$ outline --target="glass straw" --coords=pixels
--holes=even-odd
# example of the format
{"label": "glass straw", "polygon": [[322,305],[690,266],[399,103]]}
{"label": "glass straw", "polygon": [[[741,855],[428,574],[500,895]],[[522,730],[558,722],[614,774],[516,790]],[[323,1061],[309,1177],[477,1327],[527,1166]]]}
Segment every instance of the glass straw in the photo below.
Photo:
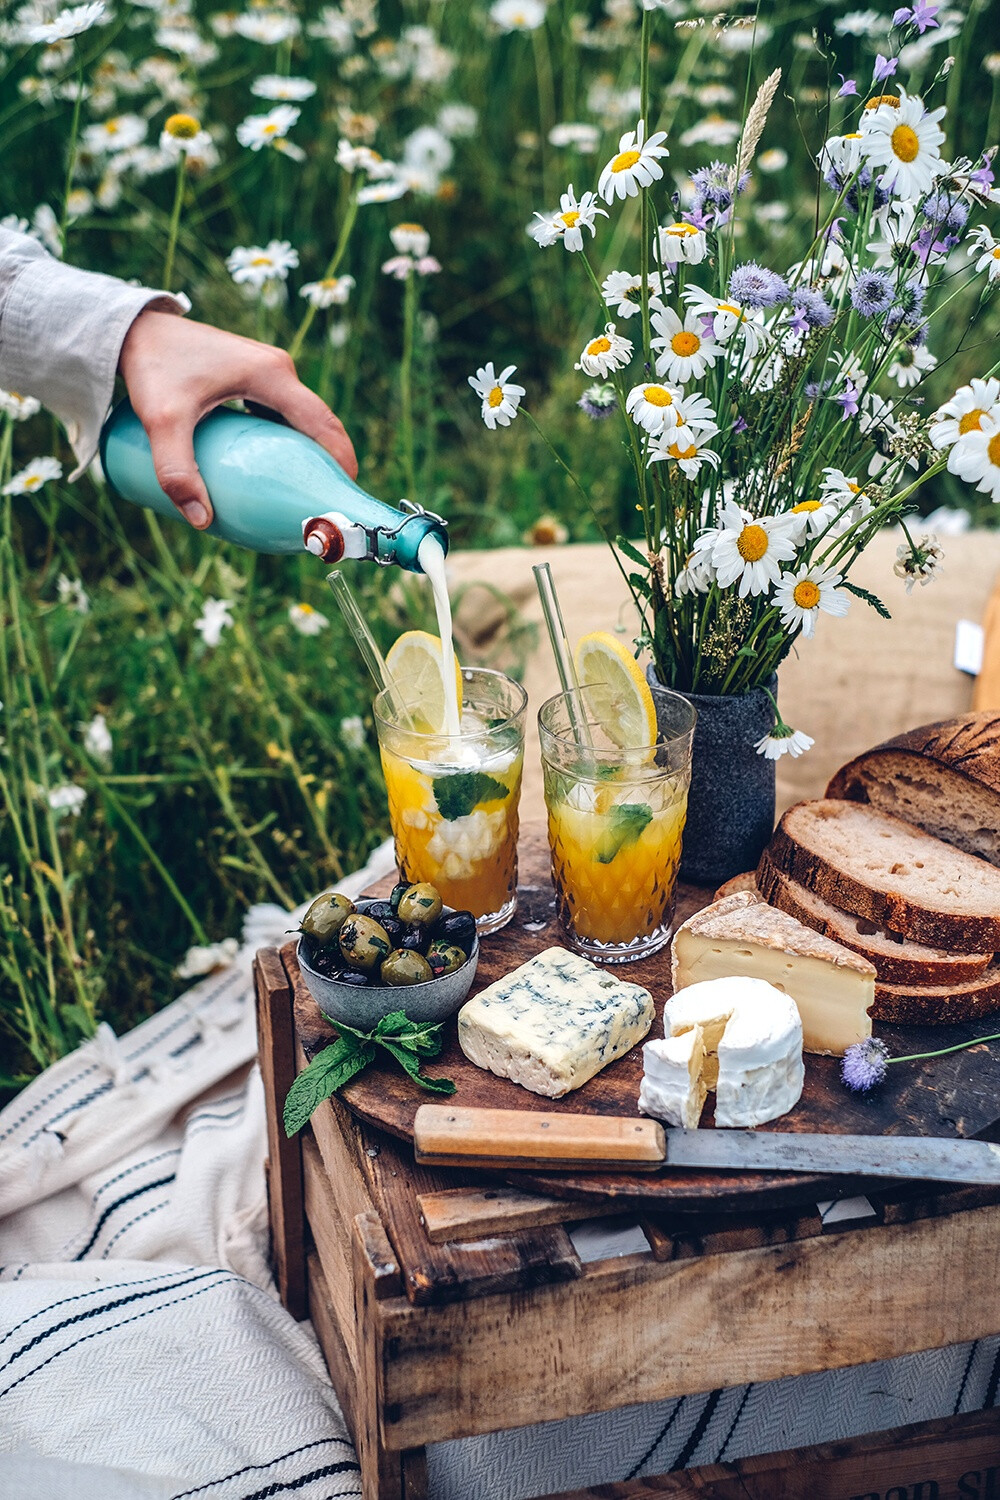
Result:
{"label": "glass straw", "polygon": [[378,691],[387,690],[392,703],[393,712],[407,728],[413,729],[413,723],[397,685],[361,612],[347,579],[339,570],[334,570],[327,575],[327,580],[351,634],[367,666]]}
{"label": "glass straw", "polygon": [[[549,563],[533,565],[533,571],[563,693],[580,695],[580,688]],[[579,697],[570,696],[567,700],[576,738],[584,740],[593,749],[593,739],[585,711],[578,715]]]}

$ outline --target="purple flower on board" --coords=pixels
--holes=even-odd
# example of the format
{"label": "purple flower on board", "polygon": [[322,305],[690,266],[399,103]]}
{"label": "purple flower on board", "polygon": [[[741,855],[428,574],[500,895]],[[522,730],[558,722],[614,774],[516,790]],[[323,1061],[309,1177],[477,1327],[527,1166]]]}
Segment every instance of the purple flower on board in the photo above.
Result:
{"label": "purple flower on board", "polygon": [[895,74],[898,63],[896,58],[890,58],[877,54],[873,74],[875,82],[881,82]]}
{"label": "purple flower on board", "polygon": [[852,380],[847,380],[844,392],[831,398],[842,408],[842,422],[858,415],[861,391]]}
{"label": "purple flower on board", "polygon": [[847,1047],[842,1061],[841,1072],[842,1081],[847,1088],[855,1092],[866,1092],[882,1083],[886,1076],[889,1057],[888,1047],[879,1039],[871,1037]]}
{"label": "purple flower on board", "polygon": [[852,290],[851,298],[854,309],[863,317],[873,317],[888,310],[894,299],[894,292],[892,280],[886,273],[875,270],[866,270],[859,275]]}
{"label": "purple flower on board", "polygon": [[841,81],[841,86],[837,93],[837,97],[844,97],[853,96],[858,94],[858,88],[856,82],[852,79],[848,79],[842,74],[837,74]]}

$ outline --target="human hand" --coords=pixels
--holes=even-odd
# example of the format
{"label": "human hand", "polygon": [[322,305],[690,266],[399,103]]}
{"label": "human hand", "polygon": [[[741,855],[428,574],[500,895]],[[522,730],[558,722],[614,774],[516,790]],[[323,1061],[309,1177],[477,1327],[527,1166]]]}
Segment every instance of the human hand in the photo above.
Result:
{"label": "human hand", "polygon": [[210,525],[213,515],[210,499],[194,459],[193,436],[194,426],[208,412],[226,400],[243,399],[271,408],[329,452],[352,479],[358,474],[355,452],[341,422],[321,399],[298,380],[293,360],[283,350],[166,312],[145,309],[131,325],[122,347],[118,367],[133,407],[149,437],[157,479],[177,509],[198,530]]}

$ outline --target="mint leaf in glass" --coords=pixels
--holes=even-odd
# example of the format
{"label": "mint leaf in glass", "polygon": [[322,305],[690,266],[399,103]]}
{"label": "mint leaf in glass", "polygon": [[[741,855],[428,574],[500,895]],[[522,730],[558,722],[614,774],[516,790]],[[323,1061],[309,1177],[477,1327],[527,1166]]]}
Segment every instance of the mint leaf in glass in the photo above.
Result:
{"label": "mint leaf in glass", "polygon": [[470,815],[478,805],[491,801],[506,799],[509,795],[509,788],[496,778],[482,772],[462,772],[434,778],[433,789],[437,806],[443,818],[450,821]]}
{"label": "mint leaf in glass", "polygon": [[606,817],[606,827],[596,847],[595,858],[600,864],[610,864],[623,849],[627,849],[635,843],[652,820],[652,810],[647,803],[622,804],[612,807]]}

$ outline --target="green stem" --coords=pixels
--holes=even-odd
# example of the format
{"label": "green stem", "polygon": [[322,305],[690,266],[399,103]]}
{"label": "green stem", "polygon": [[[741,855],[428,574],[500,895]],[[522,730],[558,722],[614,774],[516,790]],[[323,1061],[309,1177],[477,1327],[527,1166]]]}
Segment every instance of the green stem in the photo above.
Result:
{"label": "green stem", "polygon": [[887,1064],[890,1064],[935,1058],[970,1048],[977,1045],[995,1040],[1000,1040],[1000,1033],[994,1033],[988,1035],[974,1038],[966,1042],[954,1044],[938,1050],[892,1057],[886,1059]]}
{"label": "green stem", "polygon": [[185,154],[182,150],[178,160],[174,196],[169,225],[167,245],[162,276],[163,288],[167,291],[171,291],[171,283],[184,194],[186,159]]}
{"label": "green stem", "polygon": [[403,348],[400,367],[401,437],[404,476],[407,489],[407,498],[417,500],[417,486],[414,451],[414,435],[412,397],[412,370],[417,304],[416,270],[411,269],[406,276],[404,288]]}
{"label": "green stem", "polygon": [[[323,281],[334,277],[346,250],[348,242],[358,211],[357,195],[355,191],[351,196],[334,252],[324,272]],[[293,359],[297,358],[314,320],[317,309],[315,304],[310,303],[287,351]]]}
{"label": "green stem", "polygon": [[83,69],[81,65],[78,72],[76,96],[74,102],[61,213],[59,227],[60,240],[65,254],[67,235],[68,204],[76,158],[76,151],[84,86]]}

